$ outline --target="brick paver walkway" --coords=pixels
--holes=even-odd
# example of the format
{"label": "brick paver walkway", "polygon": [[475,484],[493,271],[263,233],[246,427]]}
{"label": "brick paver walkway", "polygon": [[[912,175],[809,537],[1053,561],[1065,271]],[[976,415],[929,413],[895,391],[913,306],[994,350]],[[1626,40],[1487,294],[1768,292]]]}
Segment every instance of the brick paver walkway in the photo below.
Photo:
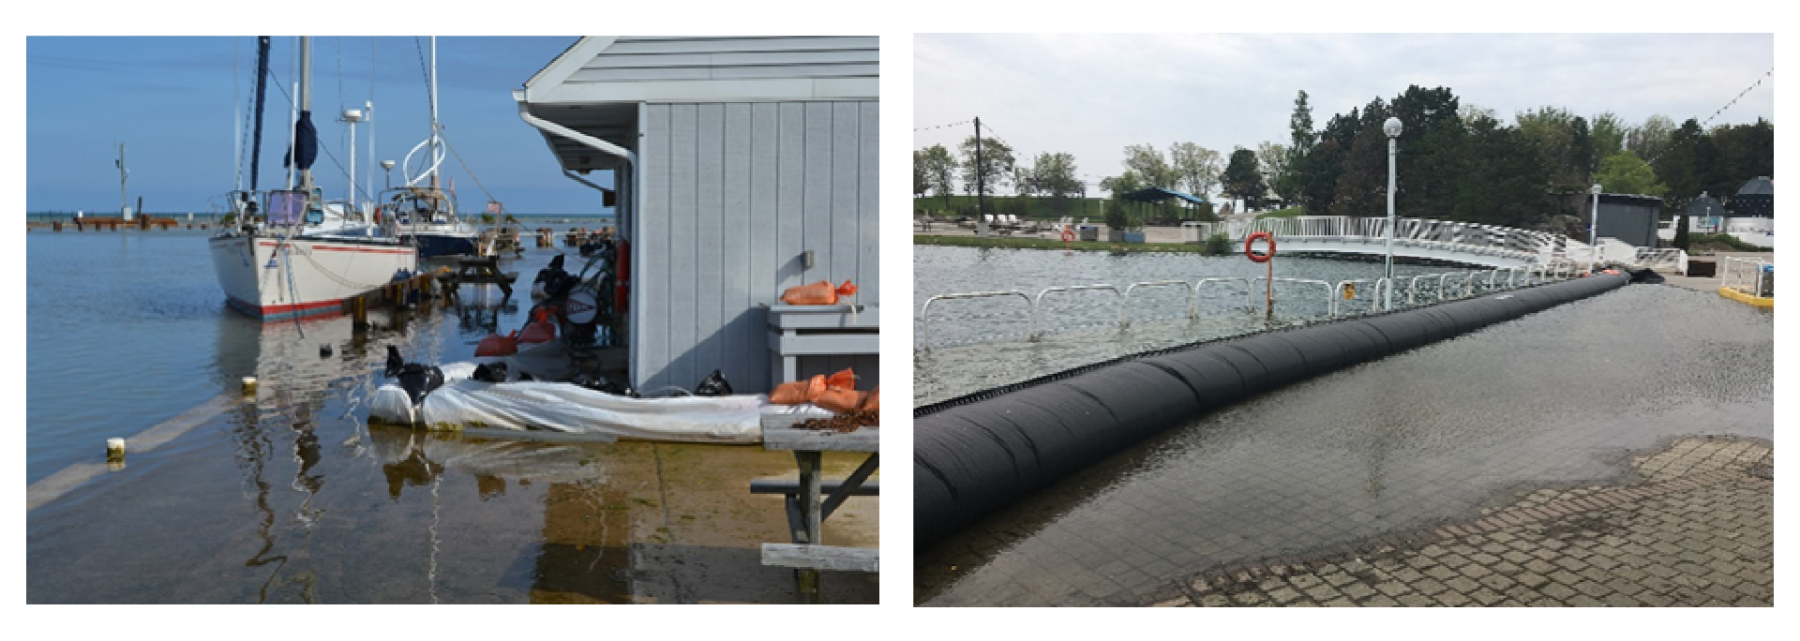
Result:
{"label": "brick paver walkway", "polygon": [[1724,438],[1687,438],[1655,453],[1632,460],[1638,481],[1626,485],[1538,491],[1475,520],[1349,546],[1316,558],[1255,563],[1209,571],[1145,593],[1144,603],[1165,606],[1773,606],[1773,452],[1766,442]]}

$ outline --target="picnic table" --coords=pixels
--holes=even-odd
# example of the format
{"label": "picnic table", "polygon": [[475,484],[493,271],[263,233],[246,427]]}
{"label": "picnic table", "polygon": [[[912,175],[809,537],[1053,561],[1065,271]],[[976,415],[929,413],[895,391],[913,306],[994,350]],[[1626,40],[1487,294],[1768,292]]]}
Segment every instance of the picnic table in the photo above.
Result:
{"label": "picnic table", "polygon": [[[752,493],[783,494],[790,532],[790,543],[764,543],[761,549],[763,565],[795,568],[802,599],[809,603],[820,603],[819,570],[879,572],[878,549],[824,545],[821,536],[823,522],[850,496],[878,496],[878,483],[867,478],[879,468],[879,429],[871,427],[862,427],[850,432],[796,428],[793,424],[808,417],[769,415],[762,419],[764,449],[793,451],[799,472],[798,480],[762,479],[751,481]],[[868,452],[867,458],[845,479],[828,481],[822,477],[821,466],[823,452]]]}
{"label": "picnic table", "polygon": [[463,283],[488,283],[497,284],[503,292],[503,300],[509,298],[511,293],[511,284],[518,276],[517,272],[500,272],[498,264],[498,257],[490,256],[486,257],[466,257],[458,258],[458,269],[444,280],[448,290],[454,295],[458,293],[459,286]]}

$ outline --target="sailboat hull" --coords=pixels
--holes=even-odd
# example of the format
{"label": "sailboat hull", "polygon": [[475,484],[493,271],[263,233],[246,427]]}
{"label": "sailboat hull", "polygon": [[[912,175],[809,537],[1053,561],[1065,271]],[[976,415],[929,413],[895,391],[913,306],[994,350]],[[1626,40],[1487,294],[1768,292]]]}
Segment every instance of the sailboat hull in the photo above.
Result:
{"label": "sailboat hull", "polygon": [[402,245],[389,238],[283,238],[260,236],[225,236],[212,238],[209,243],[217,277],[231,307],[261,320],[277,320],[339,312],[343,300],[378,288],[396,279],[417,272],[418,255],[410,246]]}
{"label": "sailboat hull", "polygon": [[[478,233],[472,229],[466,230],[447,229],[442,231],[434,230],[418,231],[401,238],[411,242],[416,246],[420,256],[427,259],[441,256],[464,255],[473,256],[478,255],[477,243]],[[447,224],[443,227],[453,227]]]}

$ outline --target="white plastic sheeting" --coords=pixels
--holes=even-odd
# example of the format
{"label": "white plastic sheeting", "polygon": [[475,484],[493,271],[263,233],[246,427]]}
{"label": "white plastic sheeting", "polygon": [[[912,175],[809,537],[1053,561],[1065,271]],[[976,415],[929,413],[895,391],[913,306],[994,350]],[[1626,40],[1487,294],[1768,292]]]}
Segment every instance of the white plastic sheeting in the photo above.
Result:
{"label": "white plastic sheeting", "polygon": [[464,362],[441,366],[446,383],[428,394],[416,408],[403,388],[391,381],[377,389],[369,407],[371,419],[388,423],[421,426],[431,429],[492,428],[512,430],[543,430],[590,435],[604,441],[620,439],[709,443],[752,444],[761,442],[761,418],[764,414],[833,416],[831,412],[809,404],[794,406],[768,404],[764,395],[737,395],[717,397],[686,396],[646,399],[636,399],[603,393],[567,383],[529,381],[490,383],[470,379],[478,363]]}

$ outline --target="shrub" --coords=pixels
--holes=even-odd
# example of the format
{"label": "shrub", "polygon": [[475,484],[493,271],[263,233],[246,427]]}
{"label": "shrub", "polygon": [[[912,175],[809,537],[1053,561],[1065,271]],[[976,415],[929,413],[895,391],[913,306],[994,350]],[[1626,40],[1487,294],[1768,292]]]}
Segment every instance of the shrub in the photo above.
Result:
{"label": "shrub", "polygon": [[1204,243],[1205,247],[1204,254],[1213,256],[1224,255],[1231,251],[1231,243],[1229,237],[1223,233],[1216,233],[1207,237]]}

